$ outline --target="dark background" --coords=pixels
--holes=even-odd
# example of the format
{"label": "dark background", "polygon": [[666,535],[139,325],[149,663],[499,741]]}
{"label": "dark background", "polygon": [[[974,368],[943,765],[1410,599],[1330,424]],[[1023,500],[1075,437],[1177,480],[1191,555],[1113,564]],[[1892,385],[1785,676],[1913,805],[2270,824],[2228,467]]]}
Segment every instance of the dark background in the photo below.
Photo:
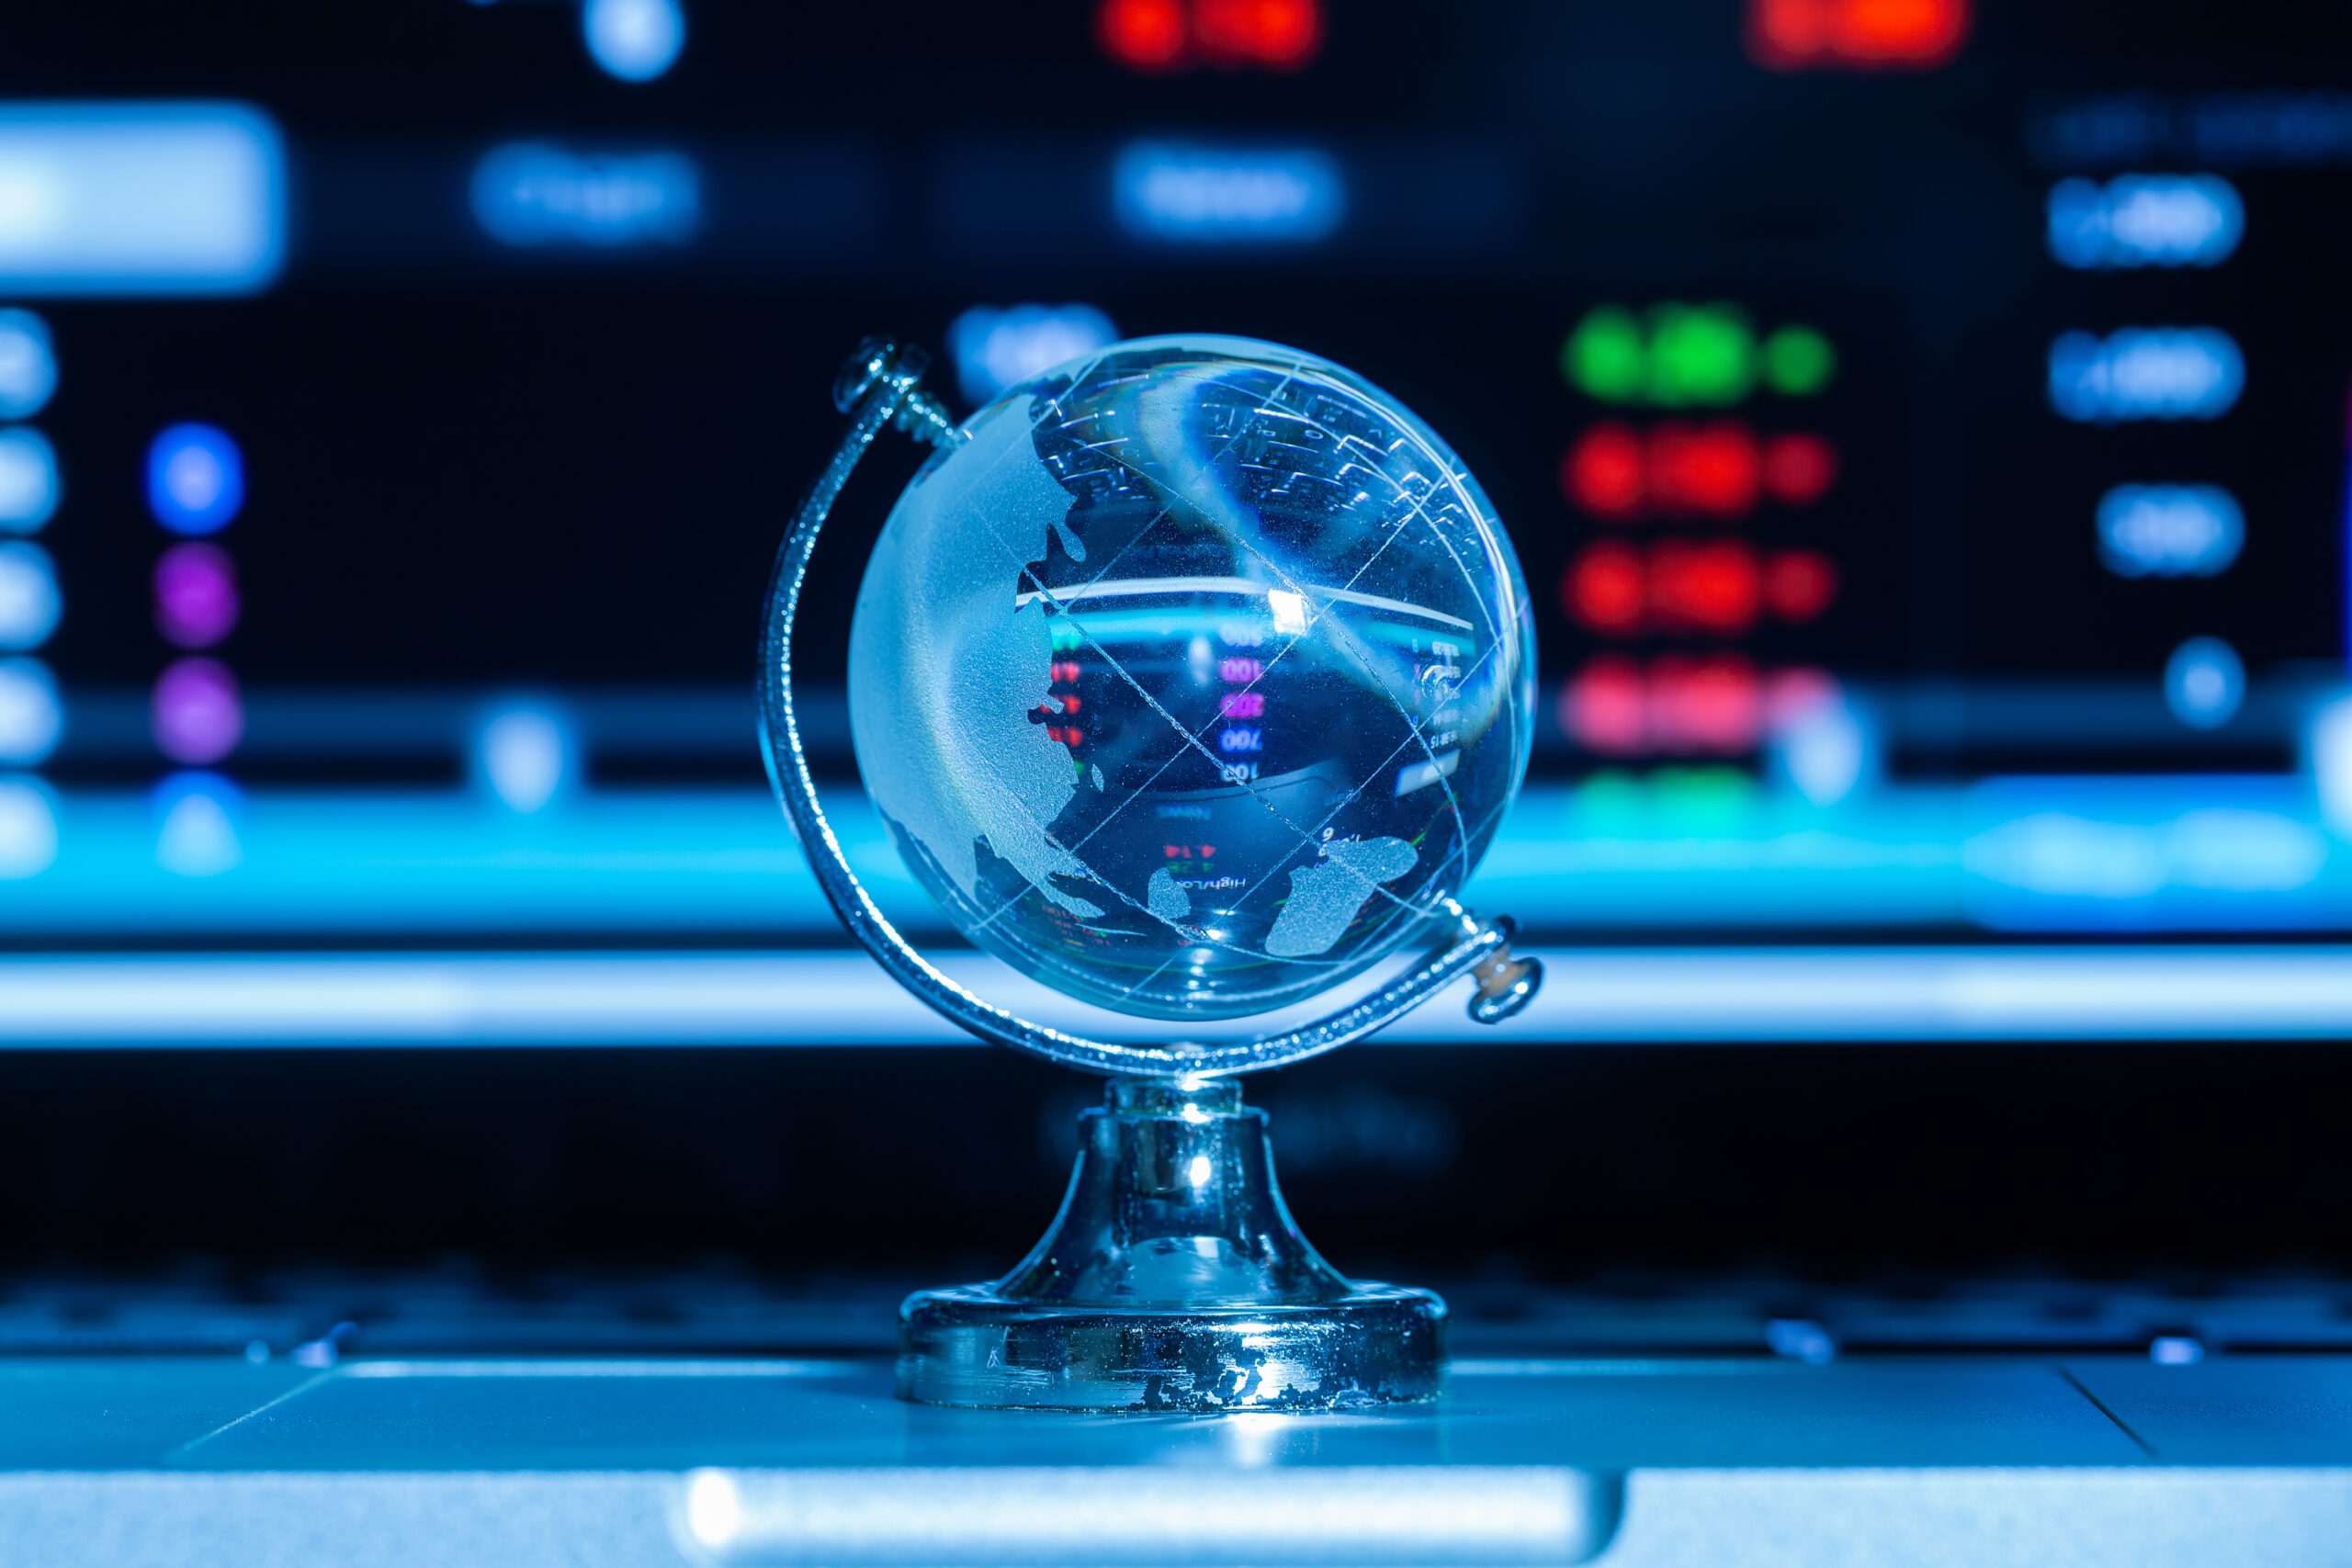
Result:
{"label": "dark background", "polygon": [[[2112,1044],[1356,1048],[1249,1081],[1250,1102],[1269,1108],[1284,1194],[1317,1247],[1348,1270],[1408,1279],[1586,1281],[1760,1271],[1837,1280],[1935,1280],[1970,1271],[2197,1280],[2237,1270],[2345,1269],[2352,1181],[2339,1124],[2352,1063],[2337,1045]],[[15,1054],[0,1059],[0,1246],[20,1267],[150,1270],[212,1258],[248,1271],[321,1262],[356,1268],[426,1267],[458,1256],[519,1275],[569,1266],[685,1268],[718,1256],[786,1280],[851,1270],[911,1286],[1001,1272],[1042,1233],[1067,1179],[1078,1111],[1096,1100],[1096,1079],[992,1050],[665,1049]]]}
{"label": "dark background", "polygon": [[[837,432],[824,392],[845,349],[877,328],[933,344],[973,300],[1086,299],[1131,334],[1203,328],[1291,341],[1358,369],[1420,412],[1463,454],[1510,525],[1536,595],[1547,681],[1593,650],[1556,607],[1560,568],[1591,534],[1553,486],[1560,449],[1598,412],[1555,372],[1561,337],[1596,302],[1736,299],[1761,322],[1810,320],[1840,347],[1837,387],[1790,417],[1833,432],[1848,465],[1833,500],[1788,536],[1837,554],[1847,589],[1818,626],[1760,637],[1760,654],[1870,677],[2151,675],[2186,629],[2226,633],[2256,673],[2339,652],[2343,388],[2352,363],[2352,174],[2333,167],[2233,171],[2256,220],[2241,254],[2218,273],[2064,274],[2042,254],[2033,118],[2050,104],[2108,92],[2335,88],[2352,75],[2352,13],[2323,4],[1984,0],[1960,59],[1932,73],[1771,74],[1743,56],[1735,0],[1331,0],[1325,51],[1306,72],[1134,77],[1101,58],[1082,4],[792,6],[695,0],[684,59],[658,83],[623,87],[587,65],[569,6],[410,0],[193,6],[82,0],[0,10],[0,98],[236,96],[267,106],[289,138],[297,206],[288,273],[256,301],[44,304],[66,376],[43,424],[82,472],[73,526],[48,536],[74,597],[51,656],[68,682],[142,683],[162,659],[144,591],[157,536],[134,484],[144,440],[164,420],[217,420],[240,431],[255,479],[234,540],[250,612],[227,653],[254,684],[747,680],[763,578],[785,510]],[[2352,1061],[2343,1044],[1358,1048],[1257,1081],[1300,1221],[1341,1267],[1409,1277],[1579,1278],[1623,1269],[2119,1272],[2352,1264],[2352,1145],[2341,1134]],[[0,1260],[19,1269],[427,1263],[675,1265],[718,1254],[785,1275],[860,1268],[920,1284],[1004,1267],[1044,1228],[1067,1169],[1063,1128],[1092,1081],[993,1051],[685,1050],[45,1052],[0,1055]],[[796,248],[718,208],[707,254],[524,262],[469,229],[462,178],[479,147],[537,133],[593,146],[687,145],[719,172],[787,147],[816,180],[865,168],[888,194]],[[1057,197],[1126,135],[1169,129],[1204,137],[1313,131],[1384,172],[1361,241],[1327,256],[1223,263],[1132,253],[1055,217]],[[2231,421],[2085,433],[2047,414],[2041,366],[2054,331],[2174,318],[2226,321],[2256,368]],[[2084,516],[2118,468],[2228,483],[2251,519],[2245,557],[2221,580],[2126,585],[2100,571]],[[852,582],[902,453],[864,474],[823,556],[805,645],[839,649]],[[1451,238],[1412,221],[1469,164],[1500,180],[1500,208],[1463,207]],[[952,192],[991,178],[1015,206],[969,209]]]}

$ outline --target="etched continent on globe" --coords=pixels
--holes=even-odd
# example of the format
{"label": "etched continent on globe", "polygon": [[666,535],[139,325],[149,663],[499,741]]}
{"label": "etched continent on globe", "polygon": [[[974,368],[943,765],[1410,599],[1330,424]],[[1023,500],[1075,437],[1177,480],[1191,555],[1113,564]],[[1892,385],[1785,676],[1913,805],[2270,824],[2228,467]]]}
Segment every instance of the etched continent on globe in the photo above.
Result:
{"label": "etched continent on globe", "polygon": [[1532,629],[1522,576],[1491,506],[1449,448],[1396,401],[1334,364],[1265,342],[1191,335],[1122,343],[1016,388],[967,422],[964,440],[933,455],[899,499],[873,553],[854,609],[849,677],[854,746],[868,790],[909,865],[960,932],[1020,970],[1068,994],[1134,1016],[1219,1019],[1284,1007],[1344,982],[1396,949],[1470,878],[1520,784],[1531,746]]}

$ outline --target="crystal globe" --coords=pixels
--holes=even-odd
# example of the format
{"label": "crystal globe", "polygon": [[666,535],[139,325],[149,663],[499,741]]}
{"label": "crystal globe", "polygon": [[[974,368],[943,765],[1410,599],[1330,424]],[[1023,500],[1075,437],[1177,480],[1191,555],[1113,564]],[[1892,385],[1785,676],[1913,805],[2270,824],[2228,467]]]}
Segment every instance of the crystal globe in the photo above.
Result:
{"label": "crystal globe", "polygon": [[908,866],[962,934],[1018,970],[1077,998],[1137,1017],[1218,1020],[1282,1008],[1342,984],[1409,941],[1471,878],[1519,786],[1531,750],[1534,641],[1524,579],[1489,502],[1445,443],[1395,400],[1339,366],[1272,343],[1182,335],[1121,343],[1016,387],[973,415],[910,482],[888,517],[859,591],[851,636],[849,689],[854,751],[868,791]]}

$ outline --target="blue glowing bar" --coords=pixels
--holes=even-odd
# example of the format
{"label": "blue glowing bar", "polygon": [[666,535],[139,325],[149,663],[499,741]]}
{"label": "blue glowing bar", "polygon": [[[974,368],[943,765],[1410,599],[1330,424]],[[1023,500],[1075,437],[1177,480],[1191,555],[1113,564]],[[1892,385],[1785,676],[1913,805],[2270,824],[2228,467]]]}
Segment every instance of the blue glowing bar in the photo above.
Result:
{"label": "blue glowing bar", "polygon": [[2212,486],[2120,485],[2109,491],[2099,503],[2096,518],[2102,560],[2109,570],[2125,578],[2213,576],[2227,569],[2236,558],[2244,543],[2245,521],[2241,508],[2226,490]]}
{"label": "blue glowing bar", "polygon": [[1315,149],[1239,151],[1157,142],[1136,142],[1120,151],[1114,168],[1114,206],[1120,226],[1130,237],[1148,243],[1305,245],[1327,238],[1340,224],[1347,207],[1346,184],[1337,161]]}
{"label": "blue glowing bar", "polygon": [[2081,423],[2218,418],[2232,409],[2244,388],[2245,362],[2236,344],[2226,333],[2211,328],[2130,328],[2102,339],[2082,331],[2064,333],[2052,344],[2049,355],[2048,393],[2053,408],[2065,419]]}
{"label": "blue glowing bar", "polygon": [[[923,1008],[859,953],[70,955],[0,958],[0,1045],[447,1044],[675,1044],[933,1045],[978,1043]],[[1387,1044],[1547,1044],[1589,1043],[2343,1038],[2352,1035],[2352,967],[2335,946],[2173,946],[1543,950],[1548,983],[1527,1014],[1497,1029],[1471,1023],[1451,992],[1376,1037]],[[944,953],[938,962],[951,977],[1046,1023],[1074,1022],[1079,1007],[977,953]]]}
{"label": "blue glowing bar", "polygon": [[2048,244],[2055,259],[2074,269],[2095,269],[2218,265],[2234,252],[2245,229],[2244,205],[2233,185],[2216,175],[2126,175],[2103,185],[2079,178],[2062,181],[2051,190],[2047,204]]}
{"label": "blue glowing bar", "polygon": [[286,230],[284,155],[276,126],[260,111],[236,105],[110,104],[56,107],[0,107],[0,288],[23,295],[192,295],[247,293],[269,285],[282,267]]}
{"label": "blue glowing bar", "polygon": [[701,180],[695,163],[681,152],[652,152],[630,154],[580,153],[547,142],[516,142],[492,148],[478,164],[469,188],[473,211],[484,231],[503,244],[518,248],[560,245],[605,248],[655,244],[679,246],[693,240],[702,221]]}

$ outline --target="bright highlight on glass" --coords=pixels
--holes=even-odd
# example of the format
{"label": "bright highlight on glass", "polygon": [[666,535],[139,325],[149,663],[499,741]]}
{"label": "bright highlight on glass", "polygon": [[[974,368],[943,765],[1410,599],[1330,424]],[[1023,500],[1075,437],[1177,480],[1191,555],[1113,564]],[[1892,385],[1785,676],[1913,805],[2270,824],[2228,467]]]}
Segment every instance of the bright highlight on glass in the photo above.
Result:
{"label": "bright highlight on glass", "polygon": [[1338,163],[1322,152],[1306,148],[1261,151],[1220,150],[1159,142],[1136,142],[1120,151],[1114,166],[1114,208],[1122,229],[1135,239],[1166,243],[1304,244],[1325,239],[1338,227],[1346,210],[1345,182]]}
{"label": "bright highlight on glass", "polygon": [[2104,184],[2079,178],[2064,180],[2052,188],[2047,201],[2048,243],[2052,255],[2065,266],[2081,269],[2218,265],[2233,253],[2244,232],[2244,206],[2233,186],[2217,175],[2126,175]]}
{"label": "bright highlight on glass", "polygon": [[241,694],[233,675],[224,665],[206,657],[183,658],[166,668],[155,685],[151,700],[151,725],[158,748],[174,761],[198,766],[218,762],[233,751],[243,736],[244,718]]}
{"label": "bright highlight on glass", "polygon": [[12,541],[0,543],[0,651],[23,652],[38,647],[51,635],[60,617],[62,602],[54,570],[48,555],[36,545]]}
{"label": "bright highlight on glass", "polygon": [[55,453],[46,437],[34,429],[16,428],[0,431],[0,532],[28,533],[40,530],[52,516],[59,502],[62,485]]}
{"label": "bright highlight on glass", "polygon": [[0,310],[0,419],[23,419],[37,413],[47,402],[54,390],[58,373],[51,336],[44,321],[36,314],[20,309]]}
{"label": "bright highlight on glass", "polygon": [[33,779],[0,779],[0,880],[17,880],[39,874],[53,863],[58,847],[58,831],[53,808],[47,792]]}
{"label": "bright highlight on glass", "polygon": [[166,528],[184,535],[207,535],[220,530],[237,515],[245,495],[242,457],[234,441],[224,432],[207,424],[188,423],[167,427],[152,443],[147,464],[147,494],[153,515]]}
{"label": "bright highlight on glass", "polygon": [[1105,313],[1087,304],[1050,306],[1030,304],[1001,309],[973,307],[957,317],[949,329],[948,343],[963,398],[974,405],[988,403],[1008,389],[1116,340],[1116,330]]}
{"label": "bright highlight on glass", "polygon": [[701,192],[698,167],[687,154],[673,152],[612,154],[576,153],[549,142],[517,142],[493,147],[478,164],[470,184],[471,208],[483,231],[501,243],[519,248],[562,244],[605,248],[649,244],[681,245],[692,240],[701,224]]}
{"label": "bright highlight on glass", "polygon": [[2198,637],[2182,643],[2170,657],[2164,675],[2166,699],[2177,718],[2195,728],[2213,728],[2225,723],[2237,712],[2245,694],[2245,672],[2242,661],[2229,643],[2214,637]]}
{"label": "bright highlight on glass", "polygon": [[2237,345],[2226,333],[2211,328],[2132,328],[2116,332],[2104,340],[2082,331],[2064,334],[2053,343],[2049,355],[2048,392],[2053,408],[2064,418],[2080,423],[2109,423],[2152,419],[2215,419],[2230,411],[2245,386],[2245,363]]}
{"label": "bright highlight on glass", "polygon": [[236,105],[0,107],[0,286],[17,292],[123,295],[242,293],[273,281],[282,264],[285,220],[283,153],[275,126],[260,112]]}
{"label": "bright highlight on glass", "polygon": [[157,561],[153,579],[155,621],[160,634],[175,647],[191,650],[209,648],[225,638],[236,625],[242,609],[232,560],[225,552],[209,544],[192,542],[173,547]]}
{"label": "bright highlight on glass", "polygon": [[25,765],[38,764],[52,751],[63,729],[63,711],[55,682],[47,666],[36,659],[21,658],[0,659],[0,763]]}
{"label": "bright highlight on glass", "polygon": [[620,80],[634,83],[649,82],[665,73],[674,64],[685,41],[685,17],[678,0],[585,0],[582,12],[582,37],[592,58],[602,70]]}
{"label": "bright highlight on glass", "polygon": [[2101,559],[2108,570],[2126,578],[2216,575],[2234,562],[2244,543],[2245,523],[2241,508],[2228,491],[2218,487],[2125,485],[2109,490],[2098,504],[2097,523]]}

